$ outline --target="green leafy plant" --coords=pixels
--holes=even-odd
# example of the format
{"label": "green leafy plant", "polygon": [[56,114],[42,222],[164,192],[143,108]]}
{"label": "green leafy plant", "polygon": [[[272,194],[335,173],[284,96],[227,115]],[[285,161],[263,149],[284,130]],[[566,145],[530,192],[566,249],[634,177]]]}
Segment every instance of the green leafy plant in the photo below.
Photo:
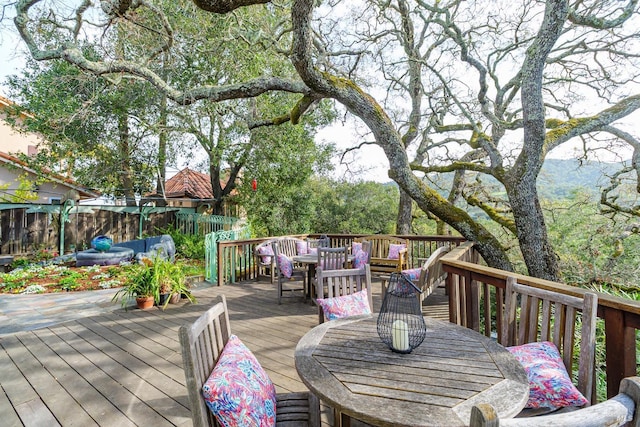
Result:
{"label": "green leafy plant", "polygon": [[123,287],[114,295],[113,300],[121,300],[124,307],[127,303],[128,299],[140,297],[154,297],[155,302],[159,303],[161,294],[168,294],[179,293],[187,296],[190,301],[195,301],[188,287],[186,286],[184,273],[180,267],[169,261],[157,258],[153,260],[145,258],[140,265],[133,265],[125,280]]}
{"label": "green leafy plant", "polygon": [[148,259],[143,259],[143,263],[136,265],[131,268],[122,288],[113,296],[112,301],[121,300],[122,305],[125,307],[129,299],[134,298],[155,296],[157,293],[158,283],[155,276],[154,269],[154,262]]}
{"label": "green leafy plant", "polygon": [[78,278],[74,275],[75,276],[71,276],[63,277],[58,283],[61,288],[62,289],[66,291],[72,291],[80,287],[80,285],[77,280]]}
{"label": "green leafy plant", "polygon": [[[172,294],[185,295],[191,302],[195,302],[195,299],[191,293],[190,289],[186,284],[184,270],[178,265],[165,260],[156,260],[154,264],[156,279],[159,285],[155,297],[156,301],[159,302],[161,293],[162,294],[174,295]],[[162,308],[166,308],[169,301],[167,297]]]}
{"label": "green leafy plant", "polygon": [[174,225],[170,225],[163,229],[158,229],[158,232],[162,234],[168,234],[173,238],[175,245],[177,255],[185,258],[194,259],[204,259],[205,255],[205,251],[204,236],[200,235],[191,235],[183,233],[175,229]]}
{"label": "green leafy plant", "polygon": [[28,258],[16,258],[12,261],[11,266],[11,268],[14,269],[28,266],[31,262]]}

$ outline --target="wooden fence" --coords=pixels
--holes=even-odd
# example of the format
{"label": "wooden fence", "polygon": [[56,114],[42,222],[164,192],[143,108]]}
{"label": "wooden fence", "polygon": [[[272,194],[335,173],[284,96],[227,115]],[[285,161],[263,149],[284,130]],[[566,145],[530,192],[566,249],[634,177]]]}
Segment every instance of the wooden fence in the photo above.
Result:
{"label": "wooden fence", "polygon": [[[20,207],[0,209],[0,255],[22,256],[32,254],[41,249],[49,249],[60,252],[60,243],[64,245],[63,253],[90,248],[90,241],[97,235],[107,235],[117,242],[137,239],[141,231],[148,236],[157,234],[157,228],[164,228],[175,222],[176,209],[162,208],[141,215],[137,208],[108,206],[77,206],[68,208],[63,205],[20,205]],[[63,240],[60,235],[61,225],[64,232]]]}
{"label": "wooden fence", "polygon": [[[447,281],[450,321],[467,327],[489,336],[499,336],[503,319],[501,315],[503,311],[504,292],[507,276],[514,276],[518,282],[530,286],[581,297],[587,290],[576,287],[508,272],[478,264],[479,257],[470,241],[458,247],[442,258],[443,268],[448,274]],[[608,399],[617,394],[622,378],[637,375],[636,335],[640,327],[640,302],[597,292],[598,296],[598,317],[604,321],[604,344],[597,342],[598,350],[606,355],[606,366],[600,366],[606,371],[606,391]]]}

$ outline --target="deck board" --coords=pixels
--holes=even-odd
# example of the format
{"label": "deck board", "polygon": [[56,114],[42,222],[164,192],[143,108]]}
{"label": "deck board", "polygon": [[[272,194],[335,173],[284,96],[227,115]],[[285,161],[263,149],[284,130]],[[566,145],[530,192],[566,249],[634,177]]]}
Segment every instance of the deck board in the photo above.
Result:
{"label": "deck board", "polygon": [[[182,324],[192,322],[213,303],[220,294],[226,295],[229,306],[232,332],[239,336],[254,353],[273,381],[278,392],[306,391],[296,372],[293,357],[296,344],[303,335],[317,324],[317,308],[301,299],[284,299],[281,305],[277,304],[275,286],[266,281],[258,282],[253,281],[197,290],[197,304],[182,302],[163,310],[155,308],[148,311],[118,309],[112,312],[71,321],[41,329],[0,337],[0,410],[3,426],[73,426],[191,426],[177,330]],[[428,307],[424,312],[447,319],[446,299],[441,290],[432,297],[435,307]],[[374,285],[374,312],[380,308],[379,285],[378,281]]]}

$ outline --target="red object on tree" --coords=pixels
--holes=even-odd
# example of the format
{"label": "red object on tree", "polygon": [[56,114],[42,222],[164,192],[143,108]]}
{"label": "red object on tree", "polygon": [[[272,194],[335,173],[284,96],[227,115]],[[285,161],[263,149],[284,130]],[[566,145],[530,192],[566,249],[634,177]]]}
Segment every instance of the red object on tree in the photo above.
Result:
{"label": "red object on tree", "polygon": [[251,182],[251,187],[253,191],[256,191],[257,189],[257,181],[254,177]]}

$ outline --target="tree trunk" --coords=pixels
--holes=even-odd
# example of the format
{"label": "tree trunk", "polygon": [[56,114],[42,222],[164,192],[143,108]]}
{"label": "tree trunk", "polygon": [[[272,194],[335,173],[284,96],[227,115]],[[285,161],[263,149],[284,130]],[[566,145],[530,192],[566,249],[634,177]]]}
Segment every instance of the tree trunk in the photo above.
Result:
{"label": "tree trunk", "polygon": [[157,163],[157,173],[158,173],[156,185],[156,193],[165,197],[164,187],[166,180],[166,165],[167,143],[167,98],[161,93],[159,124],[160,125],[159,132],[159,141]]}
{"label": "tree trunk", "polygon": [[519,245],[530,276],[556,281],[559,279],[559,269],[556,255],[549,241],[545,222],[536,189],[535,180],[523,180],[516,186],[507,185],[507,190],[516,226]]}
{"label": "tree trunk", "polygon": [[223,194],[222,189],[220,182],[220,171],[218,163],[212,160],[210,154],[209,171],[210,179],[214,198],[212,208],[214,215],[224,216]]}
{"label": "tree trunk", "polygon": [[400,189],[400,195],[398,207],[398,212],[396,229],[396,233],[402,235],[406,235],[411,234],[412,216],[412,204],[413,200],[406,192]]}
{"label": "tree trunk", "polygon": [[125,197],[126,206],[136,206],[135,193],[134,193],[132,176],[130,158],[129,129],[128,116],[126,110],[118,116],[119,141],[121,161],[120,180],[122,193]]}
{"label": "tree trunk", "polygon": [[512,267],[505,250],[497,239],[490,232],[475,221],[463,210],[452,205],[438,193],[427,186],[413,174],[401,137],[393,125],[389,117],[373,98],[357,86],[353,81],[319,72],[315,67],[310,53],[313,52],[312,45],[311,17],[314,4],[313,0],[295,0],[292,7],[293,37],[291,60],[302,80],[311,88],[323,96],[334,98],[341,103],[353,114],[363,120],[371,131],[378,145],[382,147],[390,164],[389,176],[414,200],[422,210],[431,212],[447,222],[467,239],[476,242],[476,247],[487,263],[493,267],[511,271]]}
{"label": "tree trunk", "polygon": [[547,231],[536,188],[536,180],[544,160],[544,146],[546,134],[545,109],[542,93],[542,77],[548,55],[561,33],[569,11],[569,6],[567,0],[547,1],[543,21],[535,40],[528,49],[522,69],[522,101],[524,130],[523,137],[525,142],[522,150],[511,170],[505,176],[504,183],[513,213],[520,247],[529,275],[554,281],[559,279],[557,258],[548,239]]}

